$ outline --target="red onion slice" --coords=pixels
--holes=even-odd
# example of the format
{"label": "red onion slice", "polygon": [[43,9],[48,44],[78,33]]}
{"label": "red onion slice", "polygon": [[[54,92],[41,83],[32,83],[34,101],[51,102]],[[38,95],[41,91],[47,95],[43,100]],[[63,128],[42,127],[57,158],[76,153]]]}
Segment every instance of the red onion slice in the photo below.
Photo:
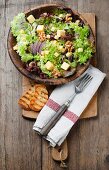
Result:
{"label": "red onion slice", "polygon": [[31,51],[33,55],[37,54],[38,51],[39,53],[39,49],[42,43],[43,42],[37,41],[35,43],[30,45],[30,51]]}
{"label": "red onion slice", "polygon": [[34,49],[33,47],[34,53],[34,55],[37,54],[38,50],[39,52],[39,48],[41,44],[41,42],[39,41],[34,43]]}
{"label": "red onion slice", "polygon": [[38,42],[39,41],[35,42],[35,43],[30,45],[30,51],[31,51],[33,55],[37,54],[37,49],[36,49]]}
{"label": "red onion slice", "polygon": [[45,43],[46,42],[42,42],[40,46],[38,51],[39,53],[40,55],[43,47],[44,47]]}

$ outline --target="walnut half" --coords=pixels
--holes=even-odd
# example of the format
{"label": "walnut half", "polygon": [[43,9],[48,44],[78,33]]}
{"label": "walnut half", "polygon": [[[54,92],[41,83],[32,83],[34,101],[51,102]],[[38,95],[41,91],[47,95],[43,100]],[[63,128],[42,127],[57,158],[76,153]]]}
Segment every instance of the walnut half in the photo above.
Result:
{"label": "walnut half", "polygon": [[38,35],[41,42],[42,40],[42,42],[46,40],[46,36],[44,32],[40,32]]}
{"label": "walnut half", "polygon": [[66,23],[67,22],[73,21],[72,20],[71,14],[66,14],[65,19]]}
{"label": "walnut half", "polygon": [[67,41],[65,44],[65,48],[68,52],[72,52],[72,51],[74,47],[73,48],[73,43],[71,41]]}

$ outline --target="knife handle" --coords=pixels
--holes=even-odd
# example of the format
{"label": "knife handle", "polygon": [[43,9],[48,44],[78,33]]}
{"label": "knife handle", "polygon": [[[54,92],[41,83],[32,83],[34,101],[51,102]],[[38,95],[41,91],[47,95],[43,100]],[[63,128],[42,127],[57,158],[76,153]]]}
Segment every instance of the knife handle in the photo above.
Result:
{"label": "knife handle", "polygon": [[41,135],[46,136],[49,132],[54,126],[58,121],[67,109],[69,105],[68,104],[68,103],[64,104],[60,107],[60,108],[51,119],[43,128],[40,132]]}

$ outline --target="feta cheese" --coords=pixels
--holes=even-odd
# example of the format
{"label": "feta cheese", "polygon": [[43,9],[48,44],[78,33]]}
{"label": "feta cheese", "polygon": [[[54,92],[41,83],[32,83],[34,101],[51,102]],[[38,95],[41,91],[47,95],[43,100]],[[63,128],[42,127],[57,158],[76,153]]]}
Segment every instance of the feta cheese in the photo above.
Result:
{"label": "feta cheese", "polygon": [[59,47],[58,45],[58,49],[61,51],[63,48],[64,47],[60,45]]}
{"label": "feta cheese", "polygon": [[54,54],[57,58],[59,55],[59,53],[55,52]]}
{"label": "feta cheese", "polygon": [[64,53],[65,52],[65,48],[63,46],[59,46],[58,49],[60,52]]}
{"label": "feta cheese", "polygon": [[54,66],[52,62],[48,61],[45,65],[46,69],[50,71],[53,70]]}
{"label": "feta cheese", "polygon": [[65,30],[57,30],[57,35],[58,37],[62,37],[65,36]]}
{"label": "feta cheese", "polygon": [[72,56],[72,52],[67,52],[66,55],[68,57]]}
{"label": "feta cheese", "polygon": [[49,34],[45,37],[48,39],[50,39],[50,35]]}
{"label": "feta cheese", "polygon": [[27,20],[30,22],[28,23],[32,23],[36,20],[35,19],[33,15],[29,15],[27,18]]}
{"label": "feta cheese", "polygon": [[83,52],[83,48],[78,48],[78,52]]}
{"label": "feta cheese", "polygon": [[54,37],[55,39],[59,39],[59,38],[56,34]]}
{"label": "feta cheese", "polygon": [[71,67],[70,66],[68,63],[64,62],[61,66],[62,69],[67,70]]}
{"label": "feta cheese", "polygon": [[38,33],[44,32],[44,25],[38,25],[37,28],[36,32],[37,30],[37,34]]}
{"label": "feta cheese", "polygon": [[81,20],[76,20],[75,24],[76,23],[78,26],[80,22],[80,21]]}

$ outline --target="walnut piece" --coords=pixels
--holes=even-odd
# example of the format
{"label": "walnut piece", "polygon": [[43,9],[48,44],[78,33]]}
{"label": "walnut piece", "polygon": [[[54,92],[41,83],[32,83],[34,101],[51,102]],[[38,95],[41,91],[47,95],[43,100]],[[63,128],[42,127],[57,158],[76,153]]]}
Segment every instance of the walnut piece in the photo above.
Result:
{"label": "walnut piece", "polygon": [[54,68],[52,72],[53,77],[56,78],[60,77],[61,75],[61,74],[57,68]]}
{"label": "walnut piece", "polygon": [[45,42],[46,38],[45,32],[41,32],[37,35],[39,36],[39,40],[43,42],[44,40]]}
{"label": "walnut piece", "polygon": [[67,22],[73,21],[72,20],[71,14],[66,14],[65,19],[66,23]]}
{"label": "walnut piece", "polygon": [[65,44],[65,50],[69,51],[67,52],[72,52],[72,51],[74,47],[73,48],[73,43],[71,41],[67,41]]}

